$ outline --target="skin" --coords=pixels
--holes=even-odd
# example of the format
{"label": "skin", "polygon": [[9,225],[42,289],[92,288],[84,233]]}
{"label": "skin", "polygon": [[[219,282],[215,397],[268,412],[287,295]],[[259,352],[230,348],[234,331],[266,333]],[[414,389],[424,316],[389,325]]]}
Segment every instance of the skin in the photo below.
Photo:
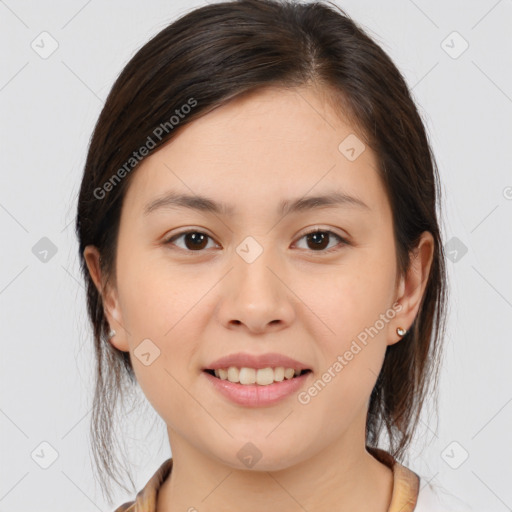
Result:
{"label": "skin", "polygon": [[[417,314],[430,268],[434,243],[431,233],[423,233],[408,274],[398,280],[391,208],[376,169],[376,156],[368,146],[356,160],[350,162],[338,149],[339,143],[356,130],[335,114],[318,87],[291,90],[268,88],[234,100],[184,127],[172,141],[146,158],[136,170],[125,198],[120,222],[115,282],[103,291],[104,309],[111,327],[118,332],[110,342],[121,351],[129,351],[139,384],[153,407],[166,423],[174,464],[171,476],[164,483],[158,496],[157,511],[182,510],[257,512],[265,509],[289,512],[303,509],[313,512],[329,510],[387,511],[393,485],[392,472],[365,450],[365,424],[369,398],[382,365],[387,346],[401,341],[396,327],[409,328]],[[313,371],[303,389],[310,387],[347,350],[359,334],[390,310],[397,313],[307,405],[299,403],[295,393],[274,406],[250,408],[233,404],[214,390],[200,369],[221,356],[240,351],[256,354],[276,351],[306,363]],[[225,216],[179,208],[159,209],[144,216],[144,206],[167,191],[201,194],[232,205],[237,214]],[[369,210],[345,205],[279,216],[275,210],[281,200],[320,194],[338,189],[364,200]],[[248,235],[261,245],[263,253],[249,265],[235,250]],[[146,367],[133,352],[147,337],[160,349],[160,356]],[[343,245],[333,234],[320,251],[304,235],[316,227],[332,231],[350,243]],[[90,245],[84,252],[91,276],[100,291],[104,283],[99,269],[97,249]],[[255,466],[248,468],[236,457],[239,450],[249,441],[263,454]],[[189,229],[210,235],[199,250],[183,236],[165,245],[165,240]]]}

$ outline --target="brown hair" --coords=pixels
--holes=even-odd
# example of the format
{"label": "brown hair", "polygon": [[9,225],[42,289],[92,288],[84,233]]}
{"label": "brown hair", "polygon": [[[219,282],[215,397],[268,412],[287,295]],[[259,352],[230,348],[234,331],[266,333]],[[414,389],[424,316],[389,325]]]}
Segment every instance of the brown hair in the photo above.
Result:
{"label": "brown hair", "polygon": [[81,267],[87,287],[87,308],[93,329],[97,373],[91,428],[93,451],[103,490],[111,498],[105,474],[122,486],[116,475],[120,466],[113,454],[113,416],[118,397],[123,398],[136,382],[129,353],[118,351],[105,338],[109,328],[104,314],[102,299],[89,274],[82,253],[89,243],[97,247],[101,256],[101,270],[106,282],[115,282],[116,244],[123,198],[140,157],[134,158],[134,152],[152,142],[152,152],[174,137],[179,129],[234,97],[269,86],[292,88],[310,84],[321,85],[341,115],[346,116],[358,130],[363,141],[375,151],[379,165],[378,171],[392,207],[398,274],[403,275],[409,267],[409,254],[416,246],[422,231],[430,231],[435,241],[433,260],[424,295],[414,322],[402,341],[387,347],[384,363],[370,398],[366,429],[368,446],[376,446],[381,432],[387,432],[392,455],[400,460],[411,442],[425,398],[432,384],[436,393],[441,342],[445,330],[446,284],[444,255],[436,213],[436,201],[440,196],[438,171],[422,121],[403,77],[386,53],[352,20],[336,4],[320,2],[307,4],[284,0],[239,0],[208,5],[191,11],[165,28],[140,49],[126,65],[110,91],[91,138],[79,195],[76,223]]}

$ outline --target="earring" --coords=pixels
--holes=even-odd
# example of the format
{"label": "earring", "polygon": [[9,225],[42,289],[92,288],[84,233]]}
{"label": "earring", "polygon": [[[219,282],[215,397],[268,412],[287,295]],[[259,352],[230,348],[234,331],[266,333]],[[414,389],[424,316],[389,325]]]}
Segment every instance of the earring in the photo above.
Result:
{"label": "earring", "polygon": [[116,331],[112,329],[111,329],[108,335],[108,339],[110,339],[116,335]]}
{"label": "earring", "polygon": [[398,327],[396,330],[396,331],[398,335],[403,337],[407,332],[407,330],[402,328],[403,327]]}

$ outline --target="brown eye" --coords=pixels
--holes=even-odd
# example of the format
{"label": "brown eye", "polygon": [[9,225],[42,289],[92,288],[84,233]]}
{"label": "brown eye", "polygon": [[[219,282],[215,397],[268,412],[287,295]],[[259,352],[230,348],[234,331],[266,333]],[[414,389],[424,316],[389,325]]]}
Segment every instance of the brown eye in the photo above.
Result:
{"label": "brown eye", "polygon": [[174,236],[165,241],[166,244],[170,243],[174,243],[175,240],[182,238],[184,243],[184,247],[180,247],[178,244],[174,244],[181,248],[190,251],[200,251],[206,248],[208,239],[211,239],[211,237],[203,232],[195,231],[187,231]]}
{"label": "brown eye", "polygon": [[339,241],[343,245],[347,244],[346,240],[341,237],[332,231],[328,230],[322,230],[318,229],[305,234],[301,238],[301,239],[305,238],[306,240],[307,249],[318,252],[330,252],[336,249],[336,244],[332,246],[326,250],[330,243],[333,237]]}

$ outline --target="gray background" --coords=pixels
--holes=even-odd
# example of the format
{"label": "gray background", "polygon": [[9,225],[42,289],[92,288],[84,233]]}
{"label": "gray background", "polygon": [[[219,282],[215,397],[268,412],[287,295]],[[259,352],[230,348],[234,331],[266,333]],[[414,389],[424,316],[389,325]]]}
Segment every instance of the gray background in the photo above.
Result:
{"label": "gray background", "polygon": [[[86,317],[84,290],[79,274],[73,226],[78,189],[89,138],[105,97],[121,69],[140,46],[182,13],[205,2],[163,1],[26,1],[0,0],[0,109],[1,123],[0,228],[2,235],[0,278],[1,378],[0,415],[0,511],[110,511],[93,479],[88,433],[93,385],[91,336]],[[425,412],[417,441],[409,459],[409,467],[475,506],[480,511],[512,511],[512,402],[510,321],[512,317],[512,198],[511,145],[512,135],[511,0],[459,1],[394,0],[385,2],[352,0],[337,2],[381,44],[405,75],[425,120],[439,165],[444,195],[443,237],[452,261],[448,261],[451,297],[446,356],[442,371],[439,422]],[[139,490],[170,453],[164,427],[150,406],[128,418],[127,450]],[[133,495],[118,493],[115,504],[133,499]],[[52,55],[39,55],[50,50],[53,39],[59,46]]]}

